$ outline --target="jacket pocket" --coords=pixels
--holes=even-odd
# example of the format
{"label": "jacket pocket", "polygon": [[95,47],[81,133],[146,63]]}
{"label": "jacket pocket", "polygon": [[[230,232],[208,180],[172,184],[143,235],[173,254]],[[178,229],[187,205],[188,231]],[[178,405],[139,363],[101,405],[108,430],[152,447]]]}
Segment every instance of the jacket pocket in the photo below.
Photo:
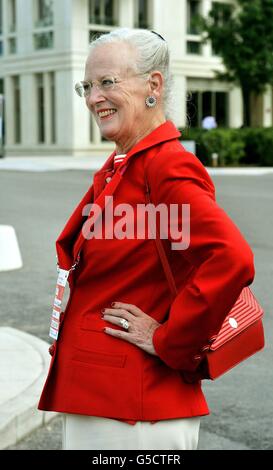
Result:
{"label": "jacket pocket", "polygon": [[[108,328],[123,330],[123,328],[104,320],[96,314],[88,314],[83,316],[80,323],[80,328],[78,332],[76,343],[75,345],[78,351],[87,351],[93,353],[103,354],[107,356],[123,355],[127,353],[127,341],[123,339],[115,337],[109,333],[104,332],[104,327],[110,327]],[[103,359],[101,357],[98,361]]]}
{"label": "jacket pocket", "polygon": [[96,364],[94,365],[113,367],[124,368],[127,356],[122,354],[117,354],[113,353],[109,354],[90,350],[82,350],[78,349],[73,355],[73,361],[74,361],[86,364]]}
{"label": "jacket pocket", "polygon": [[102,319],[100,315],[93,313],[89,313],[83,315],[80,321],[80,329],[86,331],[103,331],[104,327],[108,326],[106,321]]}

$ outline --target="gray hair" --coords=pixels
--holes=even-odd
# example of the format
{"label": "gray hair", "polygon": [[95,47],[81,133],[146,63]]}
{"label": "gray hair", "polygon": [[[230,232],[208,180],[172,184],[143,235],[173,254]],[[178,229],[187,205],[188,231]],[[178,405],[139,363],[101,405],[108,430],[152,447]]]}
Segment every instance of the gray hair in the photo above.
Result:
{"label": "gray hair", "polygon": [[170,58],[169,49],[166,41],[156,33],[143,29],[120,28],[110,32],[110,33],[103,34],[93,40],[90,44],[90,52],[98,46],[104,44],[115,43],[121,41],[131,45],[137,50],[138,54],[136,62],[136,71],[142,74],[150,73],[155,70],[161,71],[164,79],[163,92],[163,101],[164,111],[167,119],[172,119],[173,109],[172,100],[173,102],[172,90],[173,78],[170,72]]}

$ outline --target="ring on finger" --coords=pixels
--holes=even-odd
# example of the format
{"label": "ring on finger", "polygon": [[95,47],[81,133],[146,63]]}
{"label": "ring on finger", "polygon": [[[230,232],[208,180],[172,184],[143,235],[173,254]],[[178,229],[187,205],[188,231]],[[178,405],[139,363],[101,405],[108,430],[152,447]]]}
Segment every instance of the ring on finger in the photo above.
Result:
{"label": "ring on finger", "polygon": [[121,318],[123,319],[120,319],[120,322],[121,326],[127,330],[129,329],[129,322],[125,319]]}

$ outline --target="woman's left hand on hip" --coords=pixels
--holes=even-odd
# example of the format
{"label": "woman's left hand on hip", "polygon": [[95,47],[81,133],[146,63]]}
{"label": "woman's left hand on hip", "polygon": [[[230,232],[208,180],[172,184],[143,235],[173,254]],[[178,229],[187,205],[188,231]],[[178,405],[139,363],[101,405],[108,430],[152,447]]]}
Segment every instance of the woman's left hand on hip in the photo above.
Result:
{"label": "woman's left hand on hip", "polygon": [[129,324],[129,328],[123,331],[106,327],[104,331],[112,336],[123,339],[137,346],[152,355],[158,355],[154,348],[152,340],[154,332],[161,324],[134,305],[120,302],[114,302],[111,308],[106,308],[102,311],[104,320],[118,326],[122,326],[120,322],[124,318]]}

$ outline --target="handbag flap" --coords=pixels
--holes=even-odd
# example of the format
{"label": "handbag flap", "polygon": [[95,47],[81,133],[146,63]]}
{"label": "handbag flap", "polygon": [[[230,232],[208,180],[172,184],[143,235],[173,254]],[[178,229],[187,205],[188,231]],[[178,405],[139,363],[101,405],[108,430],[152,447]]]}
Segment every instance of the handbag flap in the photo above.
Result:
{"label": "handbag flap", "polygon": [[249,287],[245,287],[242,291],[234,305],[225,319],[219,332],[215,340],[211,345],[210,350],[213,351],[219,348],[225,343],[257,321],[261,318],[263,314],[263,310],[254,296]]}

